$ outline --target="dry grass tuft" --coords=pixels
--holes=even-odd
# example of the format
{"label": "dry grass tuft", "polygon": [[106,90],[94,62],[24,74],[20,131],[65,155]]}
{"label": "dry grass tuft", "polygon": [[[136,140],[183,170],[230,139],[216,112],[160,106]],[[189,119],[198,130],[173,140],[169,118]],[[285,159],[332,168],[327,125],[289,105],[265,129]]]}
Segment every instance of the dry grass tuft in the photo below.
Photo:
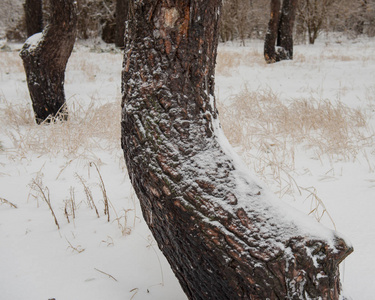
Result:
{"label": "dry grass tuft", "polygon": [[92,159],[93,150],[98,149],[110,151],[120,149],[120,101],[114,103],[98,104],[90,103],[86,108],[74,102],[69,106],[69,120],[65,122],[56,119],[49,123],[45,123],[41,125],[36,125],[33,116],[31,106],[11,105],[11,103],[5,102],[4,108],[1,112],[0,125],[13,144],[12,151],[9,155],[16,159],[21,157],[25,158],[31,153],[35,153],[39,155],[51,155],[56,156],[60,154],[72,159],[81,158]]}
{"label": "dry grass tuft", "polygon": [[228,106],[219,105],[220,116],[222,125],[230,142],[242,152],[244,159],[257,174],[265,181],[278,188],[277,192],[281,198],[286,194],[301,193],[301,188],[294,178],[296,150],[301,149],[309,154],[313,159],[320,159],[327,158],[331,161],[343,160],[348,161],[356,159],[357,155],[363,153],[363,147],[374,145],[375,139],[374,133],[369,129],[367,117],[361,111],[350,108],[339,102],[333,104],[326,100],[319,101],[314,99],[291,100],[288,105],[284,104],[272,90],[266,90],[251,92],[246,89],[234,97]]}
{"label": "dry grass tuft", "polygon": [[[351,160],[355,158],[364,146],[372,145],[375,139],[374,134],[368,127],[367,116],[359,110],[350,108],[339,102],[333,104],[327,100],[318,101],[312,98],[308,99],[292,100],[289,105],[284,104],[271,90],[251,92],[246,89],[232,99],[231,105],[226,107],[220,105],[221,118],[224,130],[228,133],[231,143],[236,146],[242,146],[248,149],[259,148],[265,152],[272,152],[277,149],[279,154],[292,149],[301,144],[308,148],[313,149],[317,159],[326,154],[331,159]],[[286,149],[288,143],[292,148]]]}
{"label": "dry grass tuft", "polygon": [[219,74],[226,76],[229,76],[233,70],[241,66],[265,65],[266,64],[262,53],[261,53],[255,49],[250,49],[243,47],[241,52],[234,52],[229,50],[221,49],[218,51],[217,58],[217,65],[215,71]]}

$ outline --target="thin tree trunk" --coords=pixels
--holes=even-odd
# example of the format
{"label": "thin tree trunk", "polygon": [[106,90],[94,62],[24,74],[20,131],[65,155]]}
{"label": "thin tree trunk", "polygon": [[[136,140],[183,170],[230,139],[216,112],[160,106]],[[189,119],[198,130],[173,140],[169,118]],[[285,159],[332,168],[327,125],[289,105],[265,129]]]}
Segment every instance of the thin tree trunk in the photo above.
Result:
{"label": "thin tree trunk", "polygon": [[42,4],[42,0],[26,0],[24,4],[25,18],[26,28],[27,32],[27,36],[29,37],[36,33],[42,32],[43,28],[43,17]]}
{"label": "thin tree trunk", "polygon": [[278,29],[280,21],[280,14],[281,4],[280,0],[271,0],[270,13],[270,20],[268,25],[268,29],[266,34],[264,48],[264,56],[267,63],[274,63],[278,61],[275,45],[278,37]]}
{"label": "thin tree trunk", "polygon": [[116,38],[115,43],[117,47],[124,48],[124,42],[125,24],[128,14],[128,10],[129,0],[117,0],[116,3]]}
{"label": "thin tree trunk", "polygon": [[32,102],[36,120],[38,124],[49,118],[59,117],[65,120],[67,119],[67,113],[65,105],[64,81],[66,65],[72,51],[75,42],[77,21],[74,0],[50,0],[51,16],[51,22],[40,35],[35,35],[26,41],[20,53],[25,69],[29,91]]}
{"label": "thin tree trunk", "polygon": [[278,32],[278,36],[277,45],[281,50],[279,53],[280,57],[279,60],[293,59],[293,31],[298,1],[299,0],[284,0],[283,3],[282,10]]}
{"label": "thin tree trunk", "polygon": [[338,265],[352,250],[338,234],[325,228],[308,217],[292,212],[251,177],[231,149],[221,130],[216,109],[214,94],[214,75],[218,38],[218,24],[221,0],[144,0],[132,2],[131,10],[133,14],[128,27],[122,78],[122,145],[130,178],[141,204],[143,215],[159,246],[169,262],[187,296],[191,299],[317,299],[339,299],[340,287]]}

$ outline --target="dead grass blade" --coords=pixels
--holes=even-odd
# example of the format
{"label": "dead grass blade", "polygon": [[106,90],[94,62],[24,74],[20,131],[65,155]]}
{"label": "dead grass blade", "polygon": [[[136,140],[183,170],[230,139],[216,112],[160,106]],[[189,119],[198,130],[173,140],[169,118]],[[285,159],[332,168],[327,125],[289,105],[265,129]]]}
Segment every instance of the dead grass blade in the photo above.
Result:
{"label": "dead grass blade", "polygon": [[30,186],[31,190],[35,192],[37,194],[35,195],[31,195],[35,198],[41,198],[48,206],[51,212],[54,219],[56,225],[59,230],[60,230],[60,226],[58,222],[55,214],[51,204],[49,191],[48,187],[44,187],[41,179],[39,175],[36,178],[32,180]]}
{"label": "dead grass blade", "polygon": [[107,193],[104,182],[98,167],[96,163],[92,162],[90,164],[91,167],[93,165],[95,168],[98,174],[100,180],[99,185],[100,188],[102,192],[104,204],[104,214],[107,215],[107,219],[109,223],[110,221],[109,204],[109,200],[107,194]]}
{"label": "dead grass blade", "polygon": [[82,245],[73,246],[67,238],[65,236],[65,238],[69,245],[67,248],[67,249],[71,249],[74,253],[74,251],[80,254],[81,253],[85,251],[85,249],[80,246]]}
{"label": "dead grass blade", "polygon": [[118,281],[116,278],[109,274],[96,268],[94,268],[95,270],[101,273],[106,275],[110,278],[116,281]]}
{"label": "dead grass blade", "polygon": [[17,205],[16,205],[9,201],[4,198],[1,198],[0,196],[0,202],[3,203],[7,204],[12,207],[14,208],[18,208]]}
{"label": "dead grass blade", "polygon": [[76,173],[75,174],[76,178],[78,178],[78,179],[82,185],[83,186],[87,201],[88,206],[92,209],[94,209],[98,218],[100,218],[100,216],[97,208],[93,199],[92,193],[90,189],[88,187],[84,179]]}

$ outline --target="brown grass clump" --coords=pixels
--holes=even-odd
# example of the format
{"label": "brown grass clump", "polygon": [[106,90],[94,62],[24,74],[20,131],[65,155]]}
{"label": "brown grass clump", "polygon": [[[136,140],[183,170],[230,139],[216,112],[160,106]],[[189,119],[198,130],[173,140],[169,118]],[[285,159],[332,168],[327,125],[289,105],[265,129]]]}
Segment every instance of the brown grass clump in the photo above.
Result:
{"label": "brown grass clump", "polygon": [[276,182],[279,188],[278,192],[281,197],[286,193],[291,194],[297,189],[300,193],[300,187],[293,178],[296,150],[301,149],[315,159],[322,159],[327,156],[330,161],[345,160],[354,160],[364,147],[373,145],[375,140],[374,133],[368,128],[367,118],[361,110],[352,109],[339,102],[333,104],[326,100],[319,101],[313,98],[309,99],[291,100],[288,105],[284,103],[270,90],[266,90],[251,92],[246,89],[239,94],[233,97],[230,105],[224,106],[219,104],[220,117],[224,131],[232,145],[240,149],[244,159],[250,166],[263,180]]}
{"label": "brown grass clump", "polygon": [[249,49],[245,47],[239,49],[243,50],[239,52],[237,51],[233,51],[222,49],[218,50],[217,59],[217,65],[215,71],[219,74],[226,76],[230,75],[232,70],[239,67],[240,65],[245,66],[252,66],[256,64],[260,65],[264,65],[266,64],[262,53],[255,49]]}
{"label": "brown grass clump", "polygon": [[332,158],[348,160],[355,158],[363,146],[370,145],[374,142],[374,135],[367,126],[367,117],[361,110],[349,108],[339,101],[334,104],[327,100],[306,99],[292,100],[287,106],[271,90],[251,92],[246,89],[234,97],[230,106],[220,106],[222,124],[226,132],[231,132],[230,140],[233,145],[241,145],[251,149],[256,144],[272,146],[280,146],[286,142],[293,145],[304,144],[306,148],[313,148],[318,156],[327,155]]}
{"label": "brown grass clump", "polygon": [[53,155],[63,154],[65,156],[74,159],[80,157],[90,156],[93,149],[103,149],[111,151],[120,148],[120,101],[108,103],[99,105],[92,102],[87,107],[74,103],[69,106],[69,119],[66,123],[57,119],[52,122],[40,125],[36,125],[34,119],[32,110],[30,106],[13,105],[6,102],[1,114],[0,125],[13,144],[13,151],[8,154],[16,157],[27,157],[27,153],[33,152],[42,155],[46,154]]}
{"label": "brown grass clump", "polygon": [[[304,152],[314,159],[321,159],[327,158],[331,163],[338,160],[350,161],[355,159],[360,154],[366,158],[371,171],[372,167],[366,154],[365,147],[373,147],[375,143],[375,135],[369,127],[367,116],[359,110],[349,108],[339,101],[333,104],[326,100],[306,99],[290,100],[288,104],[283,103],[276,94],[269,90],[251,92],[246,89],[232,98],[229,105],[219,105],[221,124],[230,142],[239,152],[244,160],[255,173],[265,182],[271,185],[273,190],[279,197],[300,195],[304,195],[311,205],[310,214],[320,221],[325,214],[336,228],[335,224],[323,201],[318,195],[315,187],[303,187],[298,183],[295,162],[297,152]],[[306,168],[305,172],[310,172]]]}

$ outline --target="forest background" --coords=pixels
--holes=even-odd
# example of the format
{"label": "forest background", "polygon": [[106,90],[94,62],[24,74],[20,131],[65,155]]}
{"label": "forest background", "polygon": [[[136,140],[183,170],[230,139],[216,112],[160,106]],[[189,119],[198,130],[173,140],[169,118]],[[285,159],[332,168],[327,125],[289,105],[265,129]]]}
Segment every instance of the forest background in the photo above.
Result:
{"label": "forest background", "polygon": [[[314,33],[329,32],[341,32],[352,38],[362,34],[371,37],[375,37],[375,0],[301,0],[298,4],[296,19],[294,43],[299,44],[307,42],[314,43],[317,36],[313,37]],[[269,14],[270,0],[224,0],[221,18],[220,35],[221,42],[240,40],[244,44],[247,38],[263,39],[269,22]],[[113,43],[115,39],[116,15],[116,0],[78,0],[78,39],[86,39],[99,38],[108,43]],[[0,21],[0,38],[15,41],[23,41],[27,38],[26,33],[26,27],[22,0],[1,0]],[[44,24],[48,22],[49,0],[43,0]]]}

